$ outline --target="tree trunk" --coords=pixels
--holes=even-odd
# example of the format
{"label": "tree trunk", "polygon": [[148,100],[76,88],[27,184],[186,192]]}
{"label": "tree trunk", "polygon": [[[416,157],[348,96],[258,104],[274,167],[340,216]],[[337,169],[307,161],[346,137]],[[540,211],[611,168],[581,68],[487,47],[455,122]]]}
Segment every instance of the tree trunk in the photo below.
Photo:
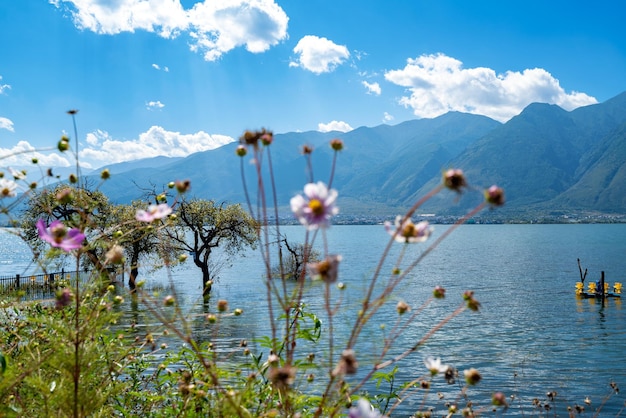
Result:
{"label": "tree trunk", "polygon": [[204,265],[200,266],[202,272],[203,290],[203,296],[206,297],[210,295],[212,284],[210,279],[210,275],[209,271],[208,264],[202,264]]}
{"label": "tree trunk", "polygon": [[128,282],[131,293],[136,291],[136,279],[138,276],[138,254],[133,254],[131,258],[131,267],[129,277],[129,282]]}

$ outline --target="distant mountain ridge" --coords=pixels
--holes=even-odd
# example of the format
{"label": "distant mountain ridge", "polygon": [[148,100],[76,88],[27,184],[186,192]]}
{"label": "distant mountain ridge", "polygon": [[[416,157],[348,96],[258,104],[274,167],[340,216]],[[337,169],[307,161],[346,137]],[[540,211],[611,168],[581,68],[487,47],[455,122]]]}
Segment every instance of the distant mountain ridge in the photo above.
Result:
{"label": "distant mountain ridge", "polygon": [[[290,198],[300,191],[309,178],[301,148],[304,143],[313,147],[313,179],[327,182],[332,159],[329,141],[336,137],[344,140],[345,148],[340,154],[333,184],[340,192],[339,202],[343,214],[356,216],[387,215],[404,209],[439,183],[442,171],[452,166],[463,169],[472,185],[481,188],[496,183],[505,189],[508,204],[499,212],[510,215],[584,211],[613,214],[626,213],[626,92],[606,102],[567,111],[557,106],[537,103],[529,105],[521,113],[504,124],[483,116],[453,112],[431,119],[412,120],[392,126],[361,127],[346,133],[335,132],[323,133],[315,131],[275,135],[271,153],[280,206],[285,214]],[[216,149],[193,154],[185,158],[145,160],[110,166],[111,178],[100,187],[116,202],[125,203],[142,197],[146,190],[163,188],[168,182],[177,179],[191,179],[193,195],[219,201],[244,202],[240,171],[240,159],[235,156],[236,142]],[[423,207],[424,211],[440,214],[458,214],[477,202],[469,193],[459,198],[443,193]],[[249,187],[254,186],[252,165],[245,162],[244,171]]]}

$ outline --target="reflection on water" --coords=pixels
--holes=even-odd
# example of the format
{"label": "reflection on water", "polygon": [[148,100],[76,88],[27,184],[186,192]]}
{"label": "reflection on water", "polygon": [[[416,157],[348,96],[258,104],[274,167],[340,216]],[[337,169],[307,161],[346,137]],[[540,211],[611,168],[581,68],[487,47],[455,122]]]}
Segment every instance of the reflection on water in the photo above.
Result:
{"label": "reflection on water", "polygon": [[[487,405],[494,390],[517,395],[522,409],[512,408],[506,415],[533,415],[532,398],[544,399],[547,391],[557,391],[560,416],[566,416],[565,405],[582,405],[587,396],[592,402],[587,411],[595,409],[610,391],[610,381],[626,388],[626,318],[621,299],[578,299],[573,292],[578,277],[577,257],[593,281],[603,269],[610,282],[623,281],[626,270],[626,225],[474,225],[461,227],[422,263],[364,332],[356,352],[363,373],[374,361],[373,353],[380,349],[388,329],[398,318],[394,307],[399,299],[415,308],[426,299],[436,284],[447,288],[446,297],[429,306],[397,340],[397,349],[388,355],[398,354],[400,347],[410,347],[460,303],[463,291],[473,289],[482,306],[478,313],[467,312],[449,323],[413,355],[399,363],[398,381],[409,381],[425,374],[423,359],[427,356],[441,357],[443,362],[463,370],[474,366],[483,374],[483,381],[468,392],[469,397]],[[160,271],[149,276],[147,283],[160,291],[154,300],[160,308],[163,296],[174,291],[192,334],[201,342],[212,342],[216,350],[231,360],[242,359],[240,343],[245,339],[254,353],[262,349],[252,341],[269,333],[269,319],[262,277],[262,265],[255,252],[249,252],[223,272],[208,302],[201,299],[201,273],[192,267],[175,271],[169,276]],[[342,308],[334,322],[337,343],[345,342],[375,264],[388,238],[381,226],[335,226],[327,232],[332,252],[343,255],[339,279],[346,283],[347,291],[333,293],[333,299],[342,298]],[[136,335],[143,337],[148,331],[160,336],[163,328],[144,304],[125,296],[121,326],[135,325]],[[309,309],[319,315],[327,328],[321,285],[308,282],[305,292],[305,301]],[[228,299],[231,309],[240,308],[244,313],[240,317],[226,316],[217,324],[209,324],[205,315],[216,312],[217,299]],[[438,391],[449,399],[459,393],[457,385],[449,386],[441,379],[435,379],[430,393],[433,399]],[[601,416],[615,416],[624,398],[617,397],[604,404]],[[414,412],[422,402],[421,394],[406,401],[399,417]],[[282,230],[295,240],[303,236],[302,228],[286,227]],[[175,348],[181,343],[171,335],[160,339]],[[325,340],[316,349],[321,358],[328,352]],[[412,245],[405,257],[418,253],[422,247]],[[304,357],[313,347],[307,347],[301,351]],[[436,235],[446,227],[436,226]]]}

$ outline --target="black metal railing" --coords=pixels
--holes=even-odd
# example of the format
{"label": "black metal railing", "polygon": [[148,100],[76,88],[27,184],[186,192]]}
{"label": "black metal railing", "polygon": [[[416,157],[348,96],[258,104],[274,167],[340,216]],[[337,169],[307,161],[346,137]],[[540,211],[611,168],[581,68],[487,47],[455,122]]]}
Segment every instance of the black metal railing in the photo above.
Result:
{"label": "black metal railing", "polygon": [[74,271],[62,271],[36,274],[23,275],[17,274],[0,276],[0,296],[16,296],[23,300],[34,300],[50,298],[55,296],[56,292],[59,288],[71,287],[75,287],[78,281],[79,286],[84,284],[93,278],[93,272],[88,270]]}

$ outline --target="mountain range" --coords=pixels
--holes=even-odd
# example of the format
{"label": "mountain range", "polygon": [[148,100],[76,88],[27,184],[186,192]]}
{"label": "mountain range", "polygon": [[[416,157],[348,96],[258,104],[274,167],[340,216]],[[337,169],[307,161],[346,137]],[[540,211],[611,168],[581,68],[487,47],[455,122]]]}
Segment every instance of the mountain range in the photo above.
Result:
{"label": "mountain range", "polygon": [[[460,195],[447,191],[439,194],[420,209],[422,213],[456,216],[480,202],[482,195],[473,191],[496,184],[504,188],[507,204],[498,211],[499,217],[529,220],[548,216],[613,216],[626,214],[626,92],[605,102],[568,111],[554,105],[534,103],[504,124],[475,114],[451,112],[435,118],[412,120],[392,126],[361,127],[346,133],[317,131],[277,134],[270,149],[279,207],[282,215],[288,216],[289,199],[311,180],[328,182],[333,153],[328,144],[332,138],[341,138],[345,149],[339,153],[332,186],[338,190],[342,216],[373,217],[400,213],[440,183],[442,172],[451,167],[464,169],[469,183],[469,191]],[[161,191],[169,181],[188,178],[192,185],[191,193],[198,197],[233,203],[244,203],[240,158],[235,155],[236,142],[216,149],[173,159],[161,157],[108,166],[112,177],[99,187],[116,203],[126,203],[146,196],[147,191]],[[249,191],[255,196],[255,173],[248,154],[242,167]],[[305,144],[313,147],[312,160],[313,173],[309,173],[301,148]],[[89,184],[100,183],[95,174]]]}

